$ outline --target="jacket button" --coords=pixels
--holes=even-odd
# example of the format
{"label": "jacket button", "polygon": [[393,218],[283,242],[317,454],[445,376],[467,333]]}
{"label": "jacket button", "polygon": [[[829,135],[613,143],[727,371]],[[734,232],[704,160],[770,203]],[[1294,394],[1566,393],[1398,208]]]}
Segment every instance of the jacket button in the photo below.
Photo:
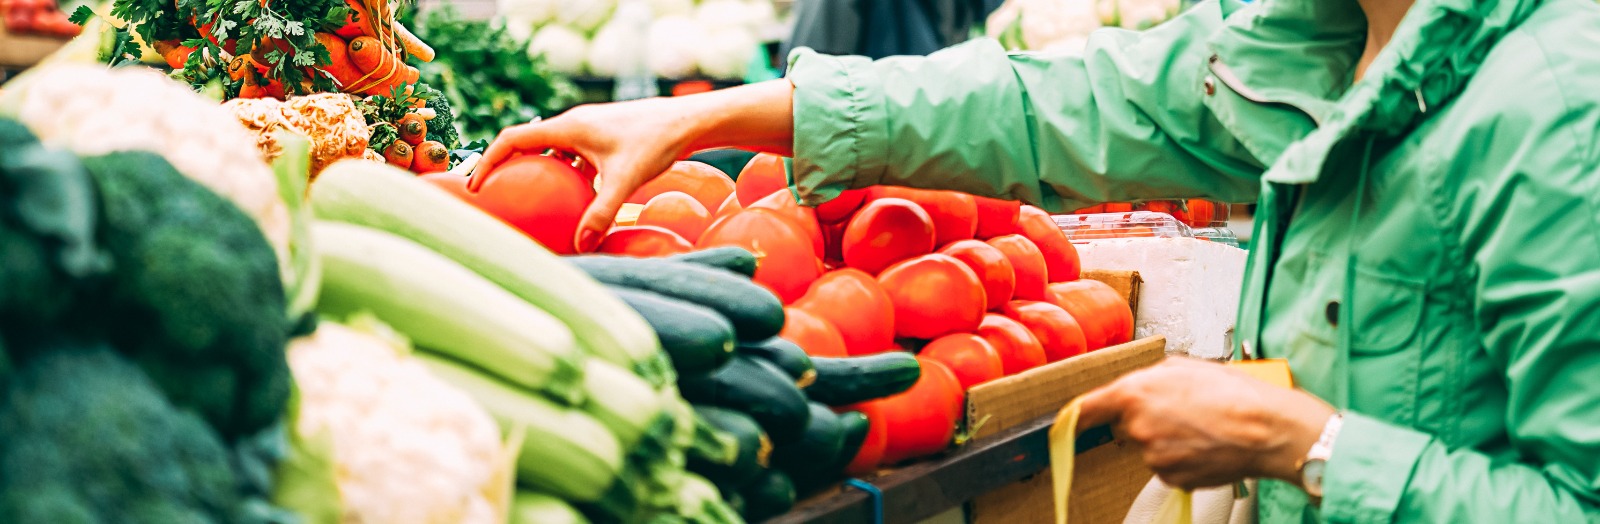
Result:
{"label": "jacket button", "polygon": [[1331,325],[1336,327],[1338,325],[1339,311],[1340,305],[1338,301],[1330,301],[1325,308],[1326,319]]}
{"label": "jacket button", "polygon": [[1208,96],[1214,95],[1215,91],[1215,81],[1214,77],[1207,76],[1203,82],[1205,93]]}

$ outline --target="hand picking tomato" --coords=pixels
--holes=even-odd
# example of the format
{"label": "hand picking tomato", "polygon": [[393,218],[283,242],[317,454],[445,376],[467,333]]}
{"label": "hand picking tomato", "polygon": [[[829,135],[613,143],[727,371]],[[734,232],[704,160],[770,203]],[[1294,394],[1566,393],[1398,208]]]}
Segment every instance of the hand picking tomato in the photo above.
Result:
{"label": "hand picking tomato", "polygon": [[754,253],[760,261],[753,280],[771,290],[787,305],[805,294],[808,288],[821,274],[821,261],[816,256],[810,240],[802,228],[778,212],[768,209],[745,209],[719,221],[706,230],[696,244],[696,248],[701,249],[720,246],[733,246],[742,247]]}
{"label": "hand picking tomato", "polygon": [[1002,359],[993,346],[983,338],[970,333],[958,333],[943,336],[928,343],[917,356],[921,358],[937,361],[943,364],[955,374],[963,390],[967,390],[979,384],[1005,376]]}
{"label": "hand picking tomato", "polygon": [[1043,255],[1032,241],[1020,235],[1014,234],[989,239],[987,243],[1004,253],[1013,268],[1015,276],[1014,299],[1041,300],[1046,298],[1045,290],[1048,270]]}
{"label": "hand picking tomato", "polygon": [[1039,250],[1046,261],[1048,282],[1065,282],[1079,279],[1081,265],[1077,251],[1050,215],[1037,207],[1023,206],[1020,212],[1018,226],[1022,235],[1032,241]]}
{"label": "hand picking tomato", "polygon": [[980,197],[976,197],[975,202],[978,213],[978,221],[975,234],[978,239],[987,239],[1017,233],[1017,223],[1020,211],[1021,203],[1016,201],[1011,201]]}
{"label": "hand picking tomato", "polygon": [[895,186],[875,186],[872,190],[871,198],[902,198],[915,203],[929,214],[934,225],[935,237],[935,246],[942,246],[955,241],[973,238],[976,232],[978,217],[975,196],[953,191],[941,191],[917,189]]}
{"label": "hand picking tomato", "polygon": [[888,429],[882,464],[887,465],[910,459],[938,453],[948,448],[952,441],[964,407],[964,391],[955,375],[943,363],[919,357],[922,368],[921,376],[911,388],[899,394],[865,403],[877,403]]}
{"label": "hand picking tomato", "polygon": [[895,336],[918,339],[933,339],[946,334],[973,331],[980,325],[987,303],[982,283],[973,271],[961,261],[947,255],[931,254],[910,259],[891,266],[879,275],[878,280],[894,304]]}
{"label": "hand picking tomato", "polygon": [[596,250],[597,253],[647,258],[652,257],[660,257],[684,253],[693,250],[693,246],[680,236],[672,231],[654,226],[626,226],[613,228],[607,232]]}
{"label": "hand picking tomato", "polygon": [[493,171],[477,175],[484,178],[470,201],[483,210],[520,230],[553,252],[560,254],[576,254],[574,237],[585,210],[595,197],[591,179],[566,162],[553,157],[541,155],[524,155],[503,163]]}
{"label": "hand picking tomato", "polygon": [[694,243],[710,224],[710,215],[706,208],[691,196],[681,192],[671,191],[656,196],[643,206],[636,221],[636,225],[660,227],[676,233],[689,243]]}
{"label": "hand picking tomato", "polygon": [[823,258],[825,254],[825,245],[822,231],[814,208],[799,205],[787,189],[780,189],[746,206],[747,209],[761,208],[774,210],[788,218],[795,224],[801,227],[813,243],[814,253],[817,258]]}
{"label": "hand picking tomato", "polygon": [[831,323],[839,332],[844,341],[847,352],[852,356],[875,354],[891,350],[894,346],[894,327],[896,323],[893,302],[874,277],[859,270],[847,268],[827,273],[815,281],[805,295],[794,303],[794,307],[810,313]]}
{"label": "hand picking tomato", "polygon": [[983,283],[986,299],[986,309],[992,310],[1011,300],[1015,287],[1016,274],[1007,256],[997,248],[984,242],[976,240],[961,240],[947,245],[938,252],[951,256],[963,262],[977,274]]}
{"label": "hand picking tomato", "polygon": [[832,323],[805,310],[794,307],[785,307],[785,324],[778,336],[799,346],[809,355],[815,357],[849,357],[843,337]]}
{"label": "hand picking tomato", "polygon": [[671,191],[680,191],[693,197],[708,209],[716,208],[731,194],[735,192],[735,183],[721,171],[709,165],[695,161],[680,161],[674,163],[667,171],[646,183],[637,190],[627,199],[628,203],[644,204],[659,194]]}
{"label": "hand picking tomato", "polygon": [[981,336],[992,345],[1001,359],[1005,376],[1013,375],[1045,364],[1047,360],[1042,346],[1036,337],[1022,324],[1006,316],[994,313],[986,314],[977,332]]}
{"label": "hand picking tomato", "polygon": [[741,205],[748,206],[776,191],[788,189],[787,171],[783,157],[765,153],[755,156],[743,167],[735,183],[738,200]]}
{"label": "hand picking tomato", "polygon": [[1047,362],[1054,362],[1087,352],[1087,345],[1083,330],[1077,321],[1063,309],[1049,302],[1013,301],[1002,307],[1002,313],[1025,326],[1039,341],[1043,349]]}
{"label": "hand picking tomato", "polygon": [[842,251],[844,262],[849,266],[875,275],[895,263],[916,256],[933,252],[935,240],[933,224],[930,217],[921,207],[910,201],[896,198],[883,198],[870,201],[851,219],[843,237]]}
{"label": "hand picking tomato", "polygon": [[1133,335],[1134,321],[1130,306],[1120,293],[1103,282],[1086,279],[1072,282],[1054,283],[1049,286],[1050,302],[1064,309],[1078,321],[1084,333],[1088,351],[1130,341]]}

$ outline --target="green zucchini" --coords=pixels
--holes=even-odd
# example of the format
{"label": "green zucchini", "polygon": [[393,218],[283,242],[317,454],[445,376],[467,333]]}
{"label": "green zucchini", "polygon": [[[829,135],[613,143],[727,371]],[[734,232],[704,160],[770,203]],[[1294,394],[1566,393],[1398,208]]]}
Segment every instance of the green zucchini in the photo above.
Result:
{"label": "green zucchini", "polygon": [[834,475],[838,475],[844,471],[857,454],[867,438],[871,428],[870,421],[866,415],[860,412],[851,411],[839,415],[843,433],[842,444],[838,460],[833,467]]}
{"label": "green zucchini", "polygon": [[781,471],[774,469],[769,469],[751,483],[743,487],[740,493],[744,503],[743,515],[748,522],[760,522],[785,513],[792,509],[796,501],[797,493],[791,479]]}
{"label": "green zucchini", "polygon": [[711,248],[672,256],[667,259],[697,264],[728,270],[749,277],[753,277],[757,269],[758,259],[753,253],[741,247],[729,246]]}
{"label": "green zucchini", "polygon": [[688,457],[688,469],[719,485],[740,485],[752,479],[769,465],[769,458],[772,448],[770,441],[759,425],[749,416],[734,410],[711,406],[695,406],[694,410],[703,420],[716,429],[732,435],[737,442],[737,453],[731,462],[723,464],[692,454]]}
{"label": "green zucchini", "polygon": [[732,356],[735,343],[734,327],[723,317],[708,308],[696,304],[669,298],[653,292],[611,286],[612,291],[645,319],[656,332],[662,348],[668,355],[678,375],[691,375],[709,372],[724,364]]}
{"label": "green zucchini", "polygon": [[738,274],[725,270],[671,260],[591,255],[566,257],[568,261],[593,278],[607,284],[650,291],[711,308],[732,322],[738,339],[742,341],[760,341],[779,334],[784,324],[783,304],[773,293]]}
{"label": "green zucchini", "polygon": [[509,519],[510,524],[589,524],[589,520],[570,505],[560,499],[542,493],[523,491],[517,491],[511,504]]}
{"label": "green zucchini", "polygon": [[802,437],[793,443],[775,449],[772,459],[773,467],[783,471],[791,477],[797,491],[808,492],[836,478],[841,470],[835,467],[844,444],[845,429],[840,416],[823,404],[812,402],[810,406],[810,421]]}
{"label": "green zucchini", "polygon": [[854,357],[833,358],[817,357],[812,359],[817,375],[816,381],[804,393],[812,400],[831,406],[843,406],[892,395],[908,390],[920,377],[920,365],[913,354],[894,351],[878,354]]}
{"label": "green zucchini", "polygon": [[815,382],[816,374],[811,357],[801,348],[792,342],[778,337],[774,337],[761,342],[742,344],[738,346],[738,352],[764,360],[781,369],[793,379],[798,387],[803,389]]}
{"label": "green zucchini", "polygon": [[804,395],[784,372],[763,360],[744,355],[737,355],[726,364],[711,374],[680,378],[679,385],[683,398],[695,404],[722,407],[746,413],[757,422],[776,446],[795,441],[802,435],[809,420],[809,409]]}

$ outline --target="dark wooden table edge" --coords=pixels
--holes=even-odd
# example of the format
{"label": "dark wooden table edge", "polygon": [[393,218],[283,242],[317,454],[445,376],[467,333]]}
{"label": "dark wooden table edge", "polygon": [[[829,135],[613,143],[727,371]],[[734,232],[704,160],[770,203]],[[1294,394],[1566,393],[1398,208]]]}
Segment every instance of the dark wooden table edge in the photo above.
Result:
{"label": "dark wooden table edge", "polygon": [[[1054,418],[1053,414],[976,441],[936,459],[916,463],[870,479],[861,479],[881,490],[884,524],[914,524],[960,506],[976,497],[1047,470],[1049,466],[1048,433]],[[787,513],[766,522],[773,524],[873,524],[874,520],[872,501],[866,492],[850,487],[842,487],[804,501]],[[1103,426],[1086,430],[1077,437],[1076,449],[1079,454],[1112,441],[1109,428]]]}

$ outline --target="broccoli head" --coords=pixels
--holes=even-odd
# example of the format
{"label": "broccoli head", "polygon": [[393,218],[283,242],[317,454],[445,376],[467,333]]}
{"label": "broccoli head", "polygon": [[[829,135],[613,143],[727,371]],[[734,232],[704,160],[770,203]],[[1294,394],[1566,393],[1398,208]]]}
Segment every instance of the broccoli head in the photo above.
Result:
{"label": "broccoli head", "polygon": [[425,101],[425,107],[435,110],[435,117],[427,122],[427,139],[439,142],[451,150],[460,148],[459,132],[454,124],[455,115],[443,92]]}
{"label": "broccoli head", "polygon": [[104,344],[57,340],[13,372],[0,395],[0,522],[90,523],[95,522],[157,523],[202,522],[239,522],[250,513],[229,453],[215,431],[191,413],[174,409],[139,368]]}
{"label": "broccoli head", "polygon": [[115,267],[93,308],[111,343],[140,365],[176,405],[195,409],[229,440],[261,430],[282,418],[289,397],[290,377],[284,352],[291,327],[287,321],[287,306],[274,250],[254,221],[231,202],[179,173],[159,155],[146,152],[123,152],[81,159],[98,190],[100,203],[100,242]]}
{"label": "broccoli head", "polygon": [[97,215],[92,184],[81,163],[71,153],[43,148],[26,128],[14,120],[0,119],[0,143],[8,144],[0,150],[0,246],[6,246],[0,252],[0,324],[15,329],[54,326],[75,303],[83,279],[102,274],[108,269],[107,259],[96,247],[94,240]]}

